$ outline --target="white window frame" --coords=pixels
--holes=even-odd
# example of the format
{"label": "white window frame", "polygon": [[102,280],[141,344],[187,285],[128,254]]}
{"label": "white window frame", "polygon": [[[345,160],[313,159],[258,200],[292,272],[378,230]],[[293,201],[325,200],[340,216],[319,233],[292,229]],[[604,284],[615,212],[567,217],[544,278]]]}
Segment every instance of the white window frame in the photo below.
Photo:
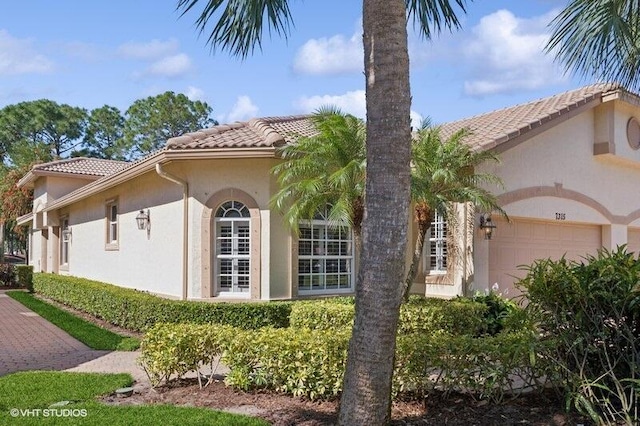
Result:
{"label": "white window frame", "polygon": [[[233,200],[224,203],[217,209],[215,217],[215,282],[216,296],[221,297],[250,298],[251,292],[251,251],[252,247],[251,236],[251,219],[249,209],[241,202]],[[231,274],[222,272],[222,262],[231,260]],[[225,224],[232,227],[230,236],[222,236],[221,229]],[[223,277],[231,278],[231,289],[222,286],[221,281]],[[225,243],[230,244],[230,253],[222,253],[221,247]],[[240,271],[240,262],[246,263],[246,274]],[[246,278],[246,287],[239,285],[240,278]],[[241,225],[246,225],[246,234],[240,234]],[[241,244],[246,244],[246,247],[241,249]]]}
{"label": "white window frame", "polygon": [[69,226],[69,218],[64,216],[61,220],[60,233],[60,257],[59,261],[61,269],[67,269],[69,264],[69,253],[71,241],[71,234]]}
{"label": "white window frame", "polygon": [[[354,291],[355,274],[354,269],[354,242],[353,231],[345,224],[336,224],[328,221],[326,210],[316,215],[313,221],[301,221],[299,225],[297,283],[298,295],[305,295],[349,293]],[[326,266],[330,264],[337,266],[337,270],[328,271]],[[337,249],[337,253],[331,253],[331,245],[334,251]],[[341,281],[346,278],[346,285]],[[337,238],[330,238],[337,234]]]}
{"label": "white window frame", "polygon": [[117,200],[109,200],[106,204],[106,242],[105,246],[106,250],[119,250],[119,218],[120,216],[118,202]]}
{"label": "white window frame", "polygon": [[423,260],[424,270],[427,275],[442,275],[446,274],[449,261],[449,256],[447,244],[448,232],[448,225],[445,215],[440,212],[434,212],[430,227],[428,231],[428,243],[424,245]]}

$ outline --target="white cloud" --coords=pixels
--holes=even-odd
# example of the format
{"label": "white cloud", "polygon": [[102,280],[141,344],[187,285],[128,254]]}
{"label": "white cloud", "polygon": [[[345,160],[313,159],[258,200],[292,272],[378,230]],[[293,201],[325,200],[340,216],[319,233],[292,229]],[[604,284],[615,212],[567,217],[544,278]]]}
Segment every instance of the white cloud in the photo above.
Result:
{"label": "white cloud", "polygon": [[177,40],[173,38],[165,41],[155,39],[145,43],[135,42],[128,42],[119,46],[117,51],[121,55],[128,58],[147,60],[156,60],[176,53],[179,48],[179,44]]}
{"label": "white cloud", "polygon": [[311,113],[324,106],[336,106],[344,112],[351,114],[358,117],[365,118],[366,114],[366,102],[364,90],[357,90],[348,92],[342,95],[319,95],[308,97],[302,97],[294,102],[294,106],[302,113]]}
{"label": "white cloud", "polygon": [[185,94],[189,100],[194,101],[201,101],[204,97],[204,92],[202,89],[192,86],[188,86],[186,91]]}
{"label": "white cloud", "polygon": [[303,74],[325,75],[330,74],[342,74],[363,71],[363,63],[362,24],[359,22],[355,32],[349,39],[342,35],[335,35],[328,38],[310,39],[299,49],[294,60],[293,68],[295,72]]}
{"label": "white cloud", "polygon": [[259,109],[252,101],[249,96],[241,95],[237,99],[231,110],[228,114],[223,114],[216,117],[217,120],[221,123],[231,123],[237,121],[241,121],[256,117],[258,114]]}
{"label": "white cloud", "polygon": [[[343,112],[351,114],[362,119],[366,119],[366,99],[364,90],[357,90],[348,92],[342,95],[319,95],[308,97],[303,97],[294,102],[294,107],[301,113],[312,113],[322,107],[327,106],[333,106],[337,107]],[[423,118],[419,113],[411,110],[410,114],[411,118],[411,125],[415,128],[419,127]]]}
{"label": "white cloud", "polygon": [[473,36],[468,39],[463,50],[463,55],[469,62],[473,76],[465,81],[464,88],[466,94],[474,96],[509,92],[525,89],[534,89],[564,81],[563,75],[554,64],[552,56],[544,54],[543,50],[549,38],[546,26],[558,11],[552,11],[545,15],[528,19],[517,18],[509,10],[500,10],[482,18],[477,26],[472,29]]}
{"label": "white cloud", "polygon": [[37,74],[43,74],[53,71],[53,63],[45,56],[36,52],[32,46],[32,40],[28,39],[20,39],[13,37],[5,30],[0,30],[0,75]]}
{"label": "white cloud", "polygon": [[192,62],[188,55],[182,53],[171,56],[165,57],[155,62],[149,66],[144,74],[165,77],[178,77],[184,75],[192,69]]}

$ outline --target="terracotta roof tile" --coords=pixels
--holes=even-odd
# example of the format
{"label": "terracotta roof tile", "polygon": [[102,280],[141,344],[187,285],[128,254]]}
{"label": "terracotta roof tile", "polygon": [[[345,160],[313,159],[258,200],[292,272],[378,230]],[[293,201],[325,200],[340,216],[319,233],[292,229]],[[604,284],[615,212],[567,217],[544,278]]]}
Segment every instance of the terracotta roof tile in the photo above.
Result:
{"label": "terracotta roof tile", "polygon": [[564,115],[594,100],[600,99],[604,94],[621,89],[618,85],[605,83],[587,86],[553,96],[460,120],[442,125],[442,136],[445,138],[464,128],[472,131],[465,141],[477,149],[490,149],[524,134]]}
{"label": "terracotta roof tile", "polygon": [[309,120],[309,116],[285,116],[283,117],[272,117],[258,118],[243,122],[220,125],[179,136],[168,140],[166,146],[169,150],[227,148],[248,148],[273,147],[292,142],[300,136],[311,136],[316,132]]}
{"label": "terracotta roof tile", "polygon": [[35,172],[48,172],[93,176],[106,176],[117,172],[126,167],[129,163],[121,161],[108,160],[92,158],[79,157],[44,163],[35,165],[32,170]]}

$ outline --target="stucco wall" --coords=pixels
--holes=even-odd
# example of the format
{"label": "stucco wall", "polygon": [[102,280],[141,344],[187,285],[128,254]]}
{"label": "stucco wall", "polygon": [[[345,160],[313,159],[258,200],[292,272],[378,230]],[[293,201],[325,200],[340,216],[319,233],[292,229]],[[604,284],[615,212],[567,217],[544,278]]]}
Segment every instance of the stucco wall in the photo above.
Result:
{"label": "stucco wall", "polygon": [[[626,242],[626,227],[631,221],[631,215],[640,208],[637,186],[640,179],[640,153],[630,149],[626,139],[626,124],[632,113],[640,116],[639,108],[616,103],[615,108],[609,103],[578,115],[500,154],[500,164],[487,164],[481,170],[498,176],[504,181],[504,189],[488,188],[499,195],[503,207],[510,216],[555,221],[597,224],[602,226],[602,239],[604,247],[613,247]],[[488,244],[476,235],[474,247],[475,279],[473,285],[476,289],[488,288]],[[594,155],[594,144],[600,143],[611,136],[616,154]]]}
{"label": "stucco wall", "polygon": [[[179,221],[182,210],[181,206],[182,194],[180,189],[159,178],[153,171],[140,177],[65,208],[59,214],[68,216],[72,235],[69,256],[68,274],[116,284],[125,287],[134,288],[177,297],[181,294],[182,283],[181,276],[181,254],[182,228]],[[118,248],[114,250],[106,248],[106,204],[111,200],[117,200],[119,213],[118,222]],[[149,235],[144,231],[138,230],[135,218],[139,209],[150,209],[151,227]]]}

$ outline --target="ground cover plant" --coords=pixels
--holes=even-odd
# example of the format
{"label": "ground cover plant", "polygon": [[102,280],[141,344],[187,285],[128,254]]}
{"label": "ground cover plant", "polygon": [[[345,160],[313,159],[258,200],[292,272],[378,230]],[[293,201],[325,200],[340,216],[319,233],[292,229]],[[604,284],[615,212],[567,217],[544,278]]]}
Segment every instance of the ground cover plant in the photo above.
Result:
{"label": "ground cover plant", "polygon": [[72,336],[93,349],[100,350],[121,350],[130,351],[138,349],[140,345],[139,339],[132,337],[126,337],[100,327],[90,322],[75,316],[50,304],[38,299],[32,294],[21,291],[8,291],[8,295],[50,322],[68,333]]}
{"label": "ground cover plant", "polygon": [[[170,425],[200,425],[204,424],[218,426],[231,425],[263,426],[267,424],[263,420],[201,408],[179,407],[168,405],[137,406],[109,405],[100,402],[97,398],[113,392],[117,389],[131,385],[132,381],[131,376],[124,374],[105,374],[54,372],[20,372],[0,377],[0,424],[32,425],[51,424],[92,425],[101,426],[106,424],[113,425],[157,424]],[[63,401],[69,403],[58,407],[50,406]],[[34,414],[39,409],[38,415]]]}

